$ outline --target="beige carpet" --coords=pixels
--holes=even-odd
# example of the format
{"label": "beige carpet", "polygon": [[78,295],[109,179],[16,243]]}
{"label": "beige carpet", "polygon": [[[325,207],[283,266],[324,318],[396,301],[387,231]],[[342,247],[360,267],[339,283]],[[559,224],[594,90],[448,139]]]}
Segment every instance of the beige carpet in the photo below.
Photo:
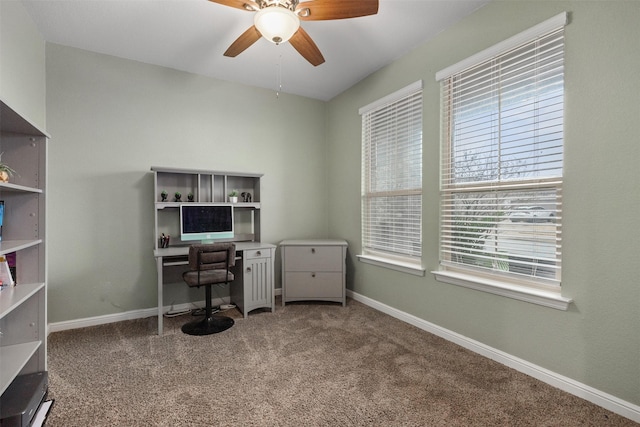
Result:
{"label": "beige carpet", "polygon": [[349,299],[347,307],[331,303],[277,305],[276,313],[256,311],[244,320],[235,309],[229,313],[237,322],[230,330],[203,338],[181,334],[180,325],[192,319],[190,315],[165,320],[165,335],[158,337],[155,317],[50,334],[49,341],[50,396],[56,400],[46,426],[444,426],[632,426],[633,422],[372,309]]}

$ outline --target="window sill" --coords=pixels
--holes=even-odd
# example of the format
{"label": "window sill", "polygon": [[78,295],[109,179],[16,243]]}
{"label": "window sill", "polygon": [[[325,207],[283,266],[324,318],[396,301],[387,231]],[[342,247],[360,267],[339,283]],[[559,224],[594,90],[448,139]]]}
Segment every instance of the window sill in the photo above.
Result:
{"label": "window sill", "polygon": [[418,276],[425,276],[425,269],[417,265],[405,262],[390,260],[385,258],[369,255],[357,255],[357,258],[362,262],[410,274]]}
{"label": "window sill", "polygon": [[448,271],[432,271],[436,279],[441,282],[452,284],[515,299],[556,309],[566,311],[573,300],[562,296],[554,292],[534,289],[489,279],[480,278],[472,275]]}

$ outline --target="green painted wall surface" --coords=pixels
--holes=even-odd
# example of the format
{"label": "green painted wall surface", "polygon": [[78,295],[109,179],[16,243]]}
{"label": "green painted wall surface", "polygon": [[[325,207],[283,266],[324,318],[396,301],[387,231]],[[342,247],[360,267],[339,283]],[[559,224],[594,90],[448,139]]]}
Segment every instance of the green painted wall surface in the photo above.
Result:
{"label": "green painted wall surface", "polygon": [[[329,153],[329,235],[345,237],[350,243],[348,285],[353,291],[638,405],[640,401],[640,261],[640,229],[636,224],[640,214],[640,173],[637,166],[640,162],[640,103],[638,99],[640,80],[640,1],[495,1],[333,99],[329,104],[327,134]],[[564,11],[569,12],[570,22],[566,29],[566,55],[565,182],[563,194],[563,294],[575,299],[568,312],[564,312],[439,282],[429,272],[421,278],[361,263],[355,257],[361,250],[359,213],[360,209],[360,107],[422,78],[424,85],[423,181],[423,266],[430,271],[438,268],[439,138],[440,131],[439,88],[434,73]]]}
{"label": "green painted wall surface", "polygon": [[[50,146],[49,237],[49,322],[58,322],[123,312],[156,306],[156,274],[153,253],[153,177],[149,167],[155,166],[263,173],[261,198],[262,241],[276,244],[284,238],[322,236],[326,235],[325,103],[301,97],[282,95],[277,99],[275,92],[245,86],[53,44],[47,44],[47,115],[52,141]],[[165,304],[203,300],[202,292],[187,289],[178,277],[175,286],[165,287]]]}
{"label": "green painted wall surface", "polygon": [[1,0],[0,5],[0,98],[18,112],[42,130],[46,130],[45,111],[45,43],[21,2],[17,1]]}

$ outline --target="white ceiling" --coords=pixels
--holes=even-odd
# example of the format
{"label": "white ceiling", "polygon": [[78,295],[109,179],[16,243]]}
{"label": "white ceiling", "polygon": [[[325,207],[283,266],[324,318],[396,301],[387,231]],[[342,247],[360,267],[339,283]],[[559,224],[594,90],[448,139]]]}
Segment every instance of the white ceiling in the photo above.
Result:
{"label": "white ceiling", "polygon": [[253,24],[253,13],[202,0],[22,0],[45,40],[50,42],[240,83],[328,101],[375,71],[390,63],[482,6],[490,0],[380,0],[378,15],[343,20],[306,22],[301,23],[324,55],[326,62],[314,68],[287,43],[277,46],[262,38],[235,58],[224,57],[223,53],[236,38]]}

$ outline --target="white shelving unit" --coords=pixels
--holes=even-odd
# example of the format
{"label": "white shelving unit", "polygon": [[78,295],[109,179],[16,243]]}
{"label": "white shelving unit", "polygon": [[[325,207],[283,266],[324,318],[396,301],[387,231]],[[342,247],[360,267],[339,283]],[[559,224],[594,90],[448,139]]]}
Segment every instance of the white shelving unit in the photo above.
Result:
{"label": "white shelving unit", "polygon": [[9,183],[0,183],[0,198],[4,203],[4,213],[0,254],[4,256],[15,253],[16,269],[16,286],[4,286],[0,292],[0,394],[4,393],[18,375],[47,371],[46,339],[47,299],[46,231],[46,179],[48,135],[12,109],[5,101],[0,101],[0,150],[2,162],[12,167],[17,173],[11,177]]}
{"label": "white shelving unit", "polygon": [[[261,174],[257,174],[158,167],[151,167],[154,174],[155,220],[155,231],[156,235],[155,250],[158,250],[158,239],[162,233],[171,236],[171,246],[180,245],[179,236],[178,209],[180,204],[189,202],[188,195],[193,193],[193,201],[200,203],[213,203],[228,202],[228,193],[232,190],[236,190],[240,193],[251,193],[251,202],[243,202],[240,196],[238,202],[234,204],[235,228],[235,236],[234,241],[260,241],[260,184]],[[167,194],[167,201],[162,201],[161,194],[164,190]],[[175,201],[175,193],[181,193],[181,201]]]}

